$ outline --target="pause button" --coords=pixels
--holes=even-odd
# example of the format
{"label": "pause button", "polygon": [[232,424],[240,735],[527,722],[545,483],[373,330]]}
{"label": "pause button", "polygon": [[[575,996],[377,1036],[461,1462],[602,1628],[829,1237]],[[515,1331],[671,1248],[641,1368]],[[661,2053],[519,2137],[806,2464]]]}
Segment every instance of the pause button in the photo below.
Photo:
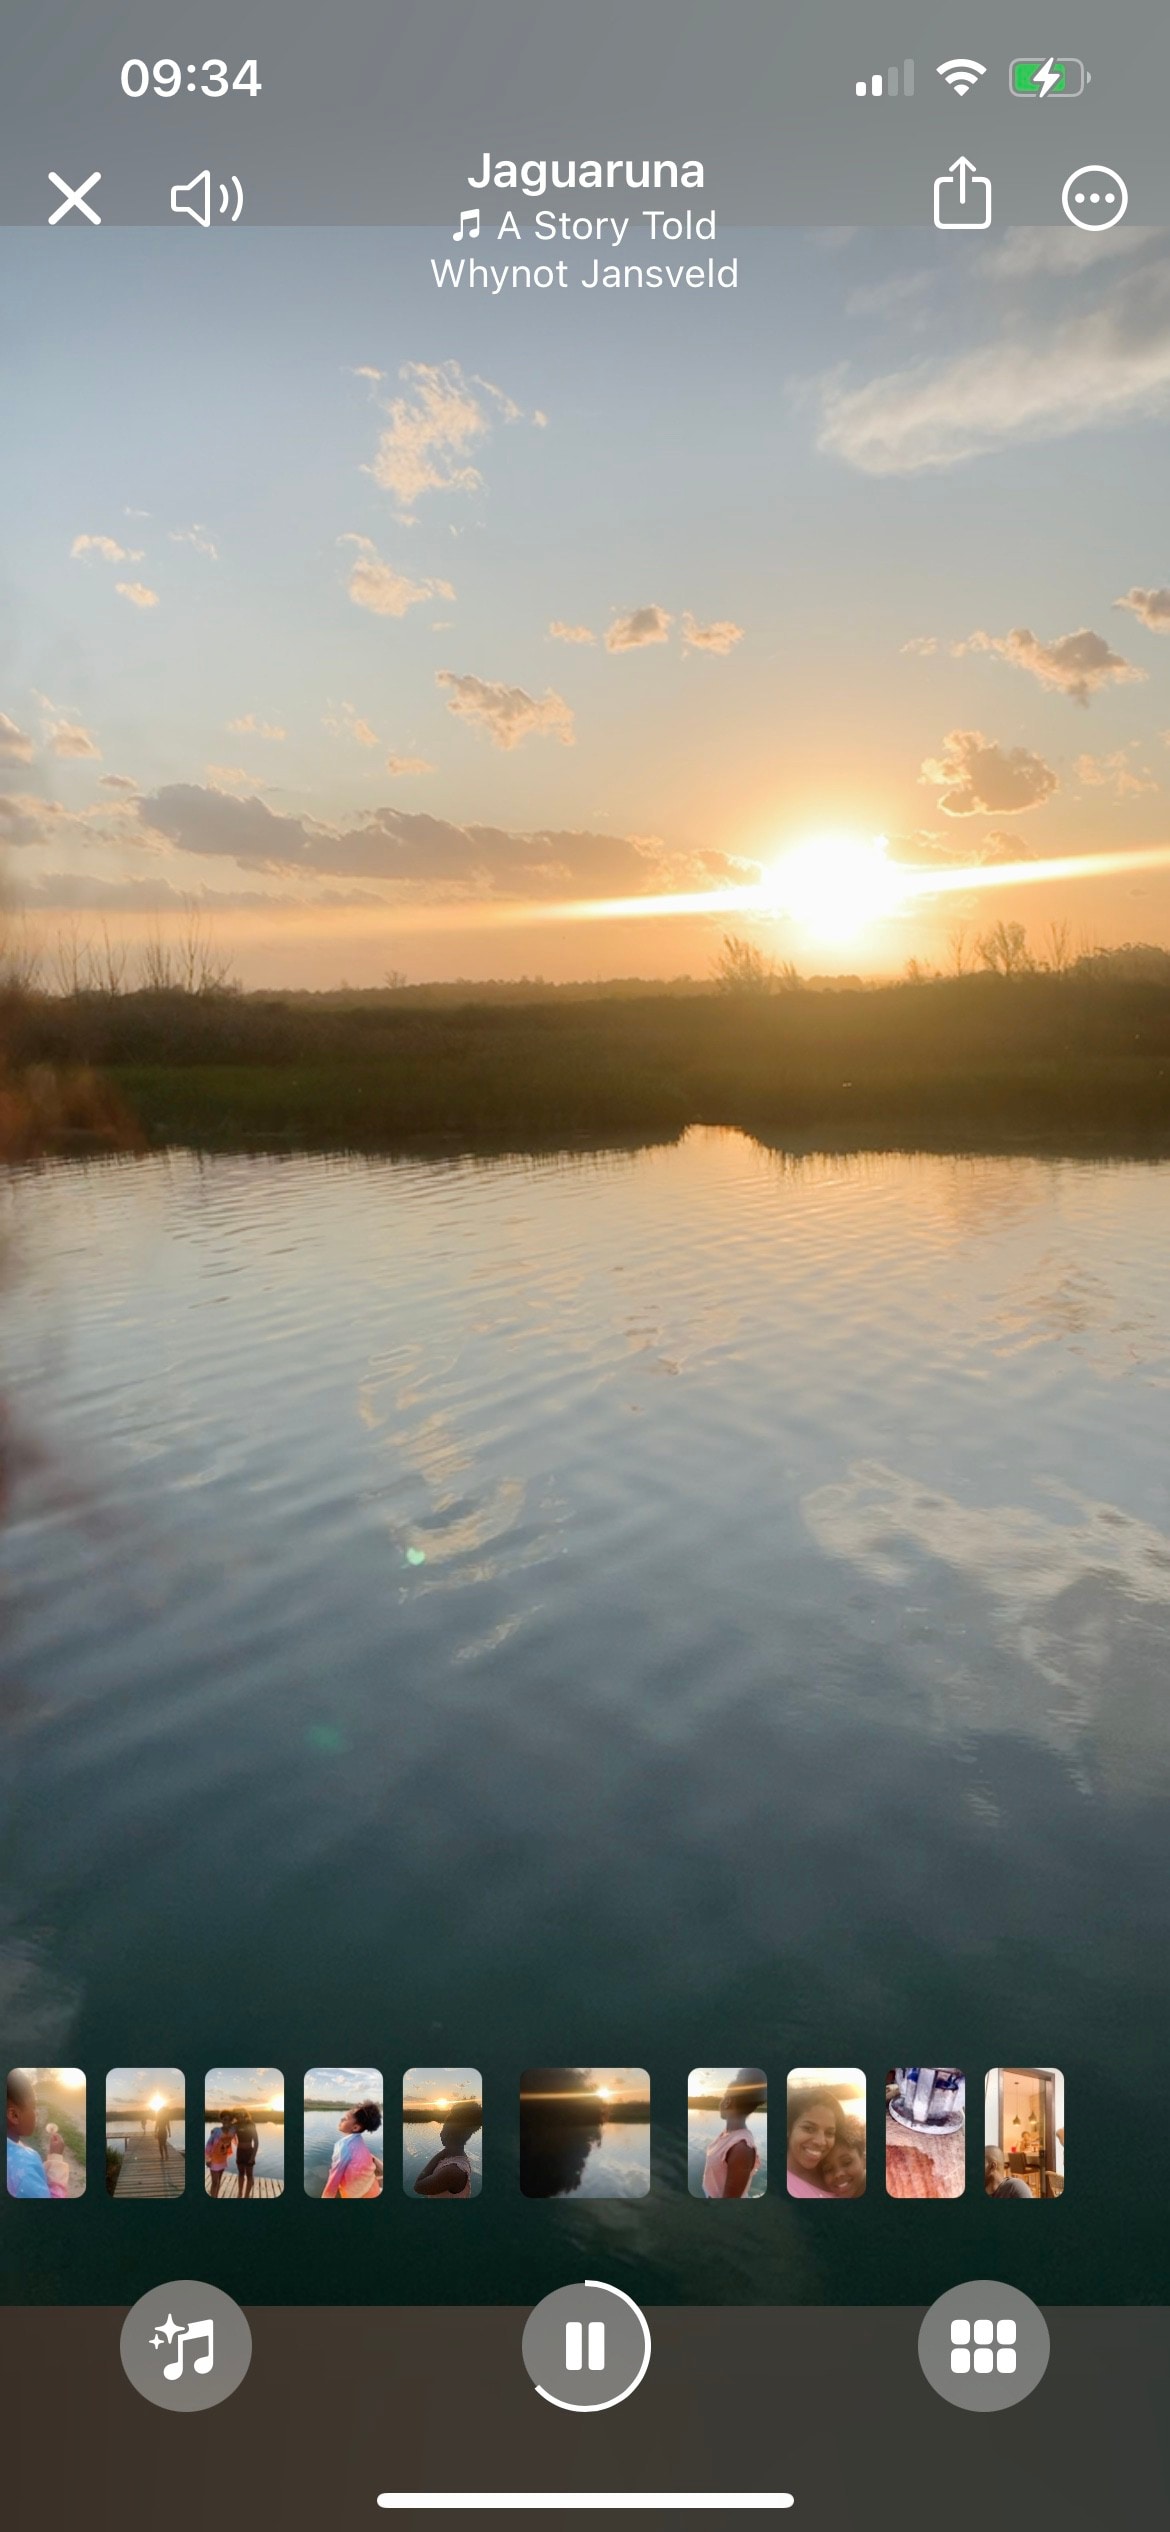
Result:
{"label": "pause button", "polygon": [[594,2280],[558,2289],[532,2310],[524,2329],[522,2347],[523,2362],[540,2396],[555,2406],[585,2412],[607,2409],[626,2399],[642,2380],[650,2360],[650,2337],[645,2318],[633,2300],[621,2290]]}
{"label": "pause button", "polygon": [[606,2325],[599,2321],[591,2321],[584,2325],[580,2320],[570,2320],[565,2325],[565,2369],[569,2372],[581,2372],[583,2363],[583,2337],[586,2341],[588,2352],[588,2369],[592,2372],[603,2372],[605,2368]]}

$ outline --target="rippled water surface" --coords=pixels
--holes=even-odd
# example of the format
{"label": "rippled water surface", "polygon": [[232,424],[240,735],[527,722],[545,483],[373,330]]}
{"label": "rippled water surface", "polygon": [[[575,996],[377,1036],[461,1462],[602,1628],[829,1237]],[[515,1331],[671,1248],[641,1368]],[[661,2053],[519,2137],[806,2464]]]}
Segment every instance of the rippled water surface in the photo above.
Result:
{"label": "rippled water surface", "polygon": [[[5,1553],[4,2023],[22,2060],[70,2057],[90,2072],[140,2056],[183,2063],[190,2087],[221,2060],[271,2060],[295,2095],[305,2067],[352,2056],[398,2071],[443,2056],[484,2070],[484,2192],[457,2253],[399,2200],[395,2291],[523,2297],[576,2272],[585,2243],[644,2291],[926,2298],[956,2273],[1013,2274],[985,2232],[1003,2216],[969,2192],[945,2247],[871,2191],[826,2246],[776,2192],[731,2219],[686,2198],[686,2071],[699,2060],[761,2063],[777,2091],[788,2065],[930,2056],[981,2072],[995,2062],[1062,2064],[1069,2079],[1068,2192],[1033,2215],[1054,2295],[1153,2292],[1155,2231],[1117,2221],[1117,2088],[1166,2084],[1167,1617],[1170,1610],[1170,1180],[1163,1168],[1017,1160],[783,1157],[733,1134],[693,1133],[679,1146],[599,1157],[452,1163],[168,1157],[25,1172],[7,1188],[5,1327],[11,1463]],[[515,2076],[530,2061],[641,2063],[654,2081],[654,2189],[639,2208],[536,2208],[514,2198]],[[253,2294],[387,2293],[387,2270],[330,2244],[299,2190],[252,2218]],[[86,2290],[116,2299],[96,2192],[84,2206]]]}

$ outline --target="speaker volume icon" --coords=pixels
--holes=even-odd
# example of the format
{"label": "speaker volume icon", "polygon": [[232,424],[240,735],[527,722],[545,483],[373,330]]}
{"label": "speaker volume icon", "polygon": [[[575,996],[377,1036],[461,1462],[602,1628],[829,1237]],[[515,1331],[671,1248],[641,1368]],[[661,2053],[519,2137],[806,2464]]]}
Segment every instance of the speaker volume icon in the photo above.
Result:
{"label": "speaker volume icon", "polygon": [[[205,170],[187,183],[173,185],[170,195],[170,206],[173,214],[192,218],[199,226],[209,227],[213,214],[213,187],[210,171]],[[219,198],[215,216],[236,222],[240,219],[243,207],[243,189],[238,176],[233,176],[228,183],[221,182],[214,190]],[[234,208],[229,208],[234,198]]]}

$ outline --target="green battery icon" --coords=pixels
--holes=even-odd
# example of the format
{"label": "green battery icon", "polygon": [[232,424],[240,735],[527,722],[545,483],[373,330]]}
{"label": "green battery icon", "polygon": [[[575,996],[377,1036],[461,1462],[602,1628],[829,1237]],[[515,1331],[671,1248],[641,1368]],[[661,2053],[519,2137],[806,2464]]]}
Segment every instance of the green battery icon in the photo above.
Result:
{"label": "green battery icon", "polygon": [[1073,57],[1033,57],[1013,60],[1010,70],[1010,86],[1012,95],[1030,97],[1073,96],[1082,94],[1089,80],[1083,61]]}

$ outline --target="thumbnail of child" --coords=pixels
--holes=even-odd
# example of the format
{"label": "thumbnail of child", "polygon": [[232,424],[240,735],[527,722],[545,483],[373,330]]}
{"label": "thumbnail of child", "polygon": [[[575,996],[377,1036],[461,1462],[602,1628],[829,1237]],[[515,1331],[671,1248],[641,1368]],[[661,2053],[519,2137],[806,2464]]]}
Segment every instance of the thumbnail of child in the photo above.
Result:
{"label": "thumbnail of child", "polygon": [[69,2067],[16,2067],[7,2073],[7,2186],[9,2195],[17,2198],[62,2199],[81,2197],[86,2186],[85,2077],[80,2069]]}
{"label": "thumbnail of child", "polygon": [[767,2187],[767,2079],[761,2068],[704,2066],[692,2070],[688,2080],[688,2186],[691,2195],[709,2199],[761,2198]]}
{"label": "thumbnail of child", "polygon": [[322,2200],[376,2199],[383,2191],[383,2165],[380,2148],[383,2113],[383,2083],[381,2073],[371,2067],[319,2067],[308,2070],[304,2080],[304,2182],[306,2195]]}

